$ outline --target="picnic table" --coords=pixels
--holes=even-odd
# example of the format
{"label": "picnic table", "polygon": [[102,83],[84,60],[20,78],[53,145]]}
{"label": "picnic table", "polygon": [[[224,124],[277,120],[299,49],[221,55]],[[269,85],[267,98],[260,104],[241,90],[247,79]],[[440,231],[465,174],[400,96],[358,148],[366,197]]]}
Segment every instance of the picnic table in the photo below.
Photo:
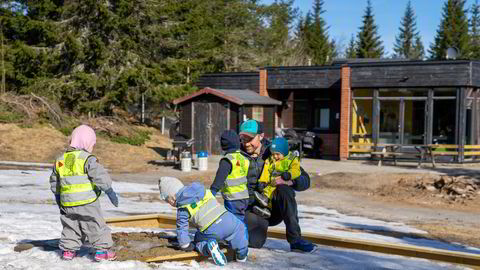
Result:
{"label": "picnic table", "polygon": [[387,158],[393,160],[395,165],[397,165],[397,161],[399,157],[412,158],[418,160],[418,168],[421,166],[422,162],[426,160],[428,156],[431,157],[432,149],[431,145],[416,145],[394,144],[383,144],[375,146],[382,149],[381,151],[377,151],[371,152],[372,157],[376,156],[379,157],[378,166],[381,166],[383,161]]}

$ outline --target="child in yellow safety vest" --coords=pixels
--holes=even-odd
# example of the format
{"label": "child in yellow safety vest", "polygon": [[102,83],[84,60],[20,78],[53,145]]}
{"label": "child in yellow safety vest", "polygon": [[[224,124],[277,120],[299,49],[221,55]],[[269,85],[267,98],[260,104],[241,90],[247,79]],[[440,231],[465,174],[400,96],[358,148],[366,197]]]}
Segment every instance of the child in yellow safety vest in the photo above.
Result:
{"label": "child in yellow safety vest", "polygon": [[272,200],[276,186],[282,184],[293,185],[293,181],[301,175],[300,164],[298,157],[289,152],[288,144],[287,140],[281,137],[273,139],[270,149],[271,155],[265,162],[262,173],[259,180],[258,187],[259,192],[255,190],[254,195],[257,202],[260,206],[255,205],[252,209],[254,213],[266,218],[269,218],[271,214],[269,209],[272,208],[271,200]]}
{"label": "child in yellow safety vest", "polygon": [[[190,185],[186,186],[178,179],[171,177],[161,177],[159,183],[160,197],[172,206],[177,208],[176,220],[177,232],[177,244],[179,248],[185,251],[197,251],[205,256],[210,256],[214,260],[215,264],[222,266],[228,263],[226,257],[220,249],[217,241],[221,240],[225,241],[235,253],[235,260],[238,262],[246,262],[248,255],[248,247],[247,230],[245,224],[225,209],[225,207],[217,202],[211,191],[205,188],[202,184],[195,182]],[[189,234],[189,223],[194,225],[197,229],[192,243]]]}
{"label": "child in yellow safety vest", "polygon": [[247,183],[247,176],[249,165],[249,159],[244,156],[245,155],[240,149],[240,139],[237,133],[232,130],[226,130],[221,135],[220,141],[222,149],[225,153],[225,156],[220,160],[218,169],[214,180],[210,188],[214,196],[219,191],[221,191],[224,201],[224,205],[227,210],[232,213],[243,222],[245,216],[245,212],[248,206],[249,198]]}
{"label": "child in yellow safety vest", "polygon": [[73,130],[70,141],[70,145],[66,151],[57,157],[50,179],[51,190],[55,195],[55,199],[60,211],[60,220],[63,228],[59,244],[60,249],[64,251],[61,257],[65,260],[72,260],[86,238],[96,250],[95,261],[116,260],[116,253],[110,249],[113,245],[111,231],[103,218],[100,203],[98,199],[103,190],[114,206],[118,207],[118,198],[112,187],[112,180],[105,169],[91,153],[96,142],[96,136],[94,131],[90,126],[82,125]]}

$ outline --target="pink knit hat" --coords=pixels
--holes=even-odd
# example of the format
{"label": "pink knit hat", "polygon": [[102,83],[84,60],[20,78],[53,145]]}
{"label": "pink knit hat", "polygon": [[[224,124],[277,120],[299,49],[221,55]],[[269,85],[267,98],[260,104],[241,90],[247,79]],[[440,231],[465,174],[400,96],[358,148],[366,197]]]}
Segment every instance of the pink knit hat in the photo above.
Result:
{"label": "pink knit hat", "polygon": [[96,144],[96,136],[94,130],[90,127],[86,125],[81,125],[79,126],[73,130],[71,137],[70,146],[75,148],[78,149],[83,149],[91,153],[93,150],[94,145]]}

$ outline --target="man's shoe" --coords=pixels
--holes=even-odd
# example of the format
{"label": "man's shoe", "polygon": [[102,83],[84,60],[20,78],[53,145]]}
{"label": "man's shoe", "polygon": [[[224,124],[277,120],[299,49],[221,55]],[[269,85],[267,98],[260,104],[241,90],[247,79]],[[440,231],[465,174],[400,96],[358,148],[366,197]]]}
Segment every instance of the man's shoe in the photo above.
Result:
{"label": "man's shoe", "polygon": [[270,210],[266,208],[262,208],[258,206],[254,206],[252,210],[254,211],[252,212],[262,217],[267,219],[270,218],[271,214]]}
{"label": "man's shoe", "polygon": [[63,251],[62,259],[65,260],[71,260],[76,256],[76,252],[74,251],[64,250],[66,251]]}
{"label": "man's shoe", "polygon": [[315,251],[316,247],[317,246],[308,241],[302,239],[298,240],[298,241],[291,244],[290,243],[291,251],[297,252],[310,253],[311,253]]}
{"label": "man's shoe", "polygon": [[112,261],[116,259],[116,254],[114,251],[106,250],[97,250],[95,256],[95,261]]}
{"label": "man's shoe", "polygon": [[216,265],[223,266],[225,266],[227,262],[227,259],[223,252],[221,251],[219,246],[216,240],[209,240],[207,243],[208,252],[209,252]]}
{"label": "man's shoe", "polygon": [[254,196],[259,205],[263,207],[268,207],[268,200],[267,196],[256,191],[254,191]]}
{"label": "man's shoe", "polygon": [[238,254],[237,252],[236,257],[236,261],[239,262],[246,262],[248,257],[249,252],[248,248],[246,253],[245,251],[245,254]]}

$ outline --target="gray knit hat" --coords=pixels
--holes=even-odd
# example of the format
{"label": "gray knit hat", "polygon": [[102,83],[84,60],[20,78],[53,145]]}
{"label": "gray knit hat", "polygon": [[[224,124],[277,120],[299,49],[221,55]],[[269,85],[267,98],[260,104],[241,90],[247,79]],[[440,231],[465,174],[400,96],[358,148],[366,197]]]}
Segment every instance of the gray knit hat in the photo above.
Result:
{"label": "gray knit hat", "polygon": [[173,177],[161,177],[158,184],[159,185],[160,195],[161,200],[166,200],[168,196],[169,196],[173,197],[180,189],[184,187],[183,183],[178,179]]}

